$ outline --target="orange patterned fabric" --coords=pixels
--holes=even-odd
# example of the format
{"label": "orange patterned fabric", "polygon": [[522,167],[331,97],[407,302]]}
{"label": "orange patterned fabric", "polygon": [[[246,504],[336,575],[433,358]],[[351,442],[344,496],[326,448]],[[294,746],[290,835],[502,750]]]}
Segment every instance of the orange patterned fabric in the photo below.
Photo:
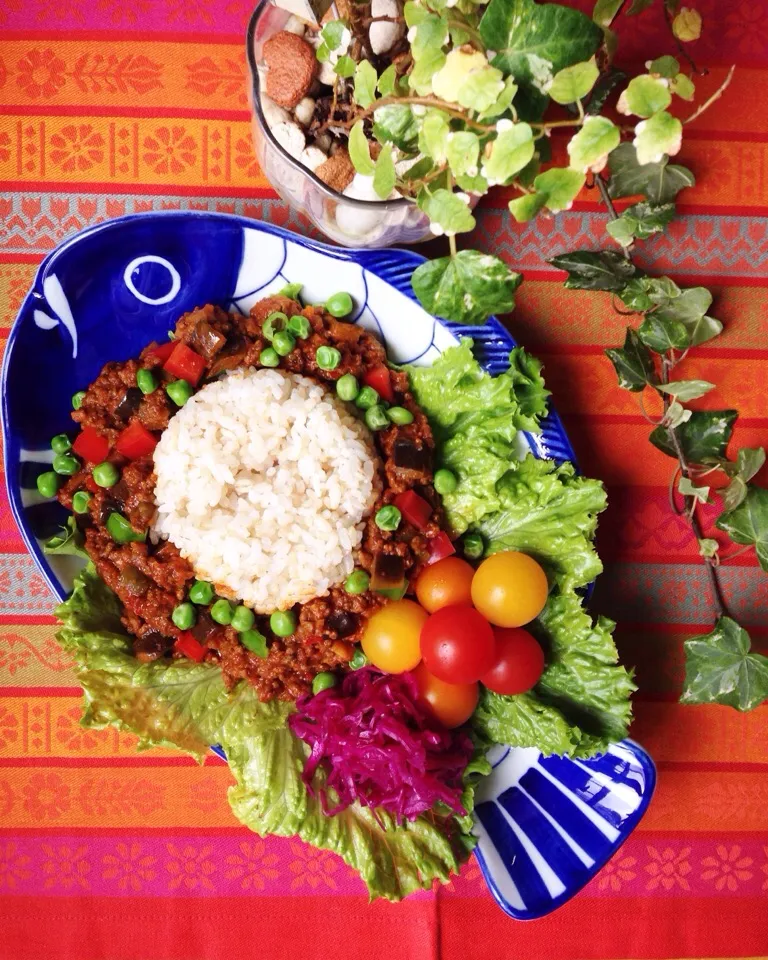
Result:
{"label": "orange patterned fabric", "polygon": [[[548,382],[585,471],[606,481],[611,501],[598,535],[605,568],[592,603],[619,622],[617,637],[623,661],[636,666],[639,685],[633,734],[659,764],[659,791],[639,829],[587,889],[553,916],[528,924],[514,923],[496,908],[473,861],[448,887],[397,905],[367,904],[361,884],[338,859],[289,840],[260,840],[236,824],[225,798],[232,779],[226,765],[212,756],[202,767],[167,750],[136,753],[133,736],[79,727],[80,700],[73,673],[54,640],[53,602],[21,543],[3,496],[0,508],[0,956],[13,960],[190,960],[240,957],[365,960],[529,958],[533,960],[768,957],[768,707],[744,716],[725,708],[681,707],[682,640],[710,624],[705,578],[686,526],[667,507],[668,461],[647,445],[648,426],[633,397],[619,390],[602,350],[622,340],[622,323],[605,296],[568,291],[545,261],[565,249],[603,244],[605,216],[587,190],[571,212],[522,227],[511,224],[502,190],[479,211],[478,241],[527,274],[510,327],[517,339],[544,359]],[[4,0],[0,5],[0,341],[4,341],[40,260],[58,242],[91,223],[134,211],[185,208],[231,211],[304,231],[307,227],[277,200],[254,159],[244,82],[243,29],[251,5],[245,0]],[[732,61],[739,66],[731,90],[688,130],[682,160],[696,172],[697,186],[681,195],[681,217],[639,254],[648,267],[684,282],[710,285],[727,332],[688,360],[686,374],[719,384],[700,406],[736,405],[741,411],[736,440],[754,446],[767,442],[763,371],[768,336],[768,0],[697,0],[707,31],[691,52],[712,69],[698,84],[702,98],[717,87]],[[733,608],[764,651],[768,642],[768,589],[754,561],[725,548],[723,578]],[[643,62],[647,50],[671,51],[659,2],[621,40],[630,61]]]}

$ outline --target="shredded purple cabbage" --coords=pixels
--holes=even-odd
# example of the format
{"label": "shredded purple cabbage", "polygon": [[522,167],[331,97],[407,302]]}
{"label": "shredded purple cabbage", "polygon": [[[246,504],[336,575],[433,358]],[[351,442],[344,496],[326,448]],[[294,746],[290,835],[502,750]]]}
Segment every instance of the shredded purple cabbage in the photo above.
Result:
{"label": "shredded purple cabbage", "polygon": [[[337,814],[357,800],[365,806],[384,809],[399,819],[412,820],[430,809],[439,801],[459,816],[466,814],[462,804],[462,775],[473,754],[473,743],[465,731],[445,729],[419,700],[415,679],[410,674],[388,675],[367,667],[347,673],[338,686],[298,699],[296,713],[291,715],[288,722],[293,733],[307,743],[312,750],[301,775],[310,792],[315,793],[312,783],[318,765],[326,772],[325,784],[319,791],[322,808],[327,815]],[[330,804],[328,790],[336,792],[338,803]]]}

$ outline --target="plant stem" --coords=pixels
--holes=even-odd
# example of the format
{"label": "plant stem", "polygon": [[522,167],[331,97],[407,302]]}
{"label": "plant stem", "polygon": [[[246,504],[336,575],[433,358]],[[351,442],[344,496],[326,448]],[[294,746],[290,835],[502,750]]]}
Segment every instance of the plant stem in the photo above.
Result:
{"label": "plant stem", "polygon": [[721,97],[731,82],[736,68],[735,65],[732,65],[724,81],[716,91],[687,118],[683,122],[683,124],[688,124],[694,121],[702,114],[715,102]]}
{"label": "plant stem", "polygon": [[455,258],[457,254],[457,247],[456,238],[454,234],[449,234],[448,238],[449,242],[450,252],[452,258]]}
{"label": "plant stem", "polygon": [[[614,205],[609,193],[608,187],[604,179],[598,173],[594,179],[600,193],[602,199],[608,210],[611,220],[619,219],[619,216]],[[621,250],[625,259],[629,261],[631,258],[630,253],[628,248],[622,245]]]}
{"label": "plant stem", "polygon": [[437,108],[463,121],[469,126],[484,132],[491,132],[496,130],[495,124],[483,124],[469,117],[468,112],[457,106],[451,105],[436,97],[422,96],[409,96],[405,97],[387,96],[376,100],[357,114],[354,119],[334,125],[347,127],[354,125],[357,119],[370,115],[380,107],[395,104],[418,105]]}

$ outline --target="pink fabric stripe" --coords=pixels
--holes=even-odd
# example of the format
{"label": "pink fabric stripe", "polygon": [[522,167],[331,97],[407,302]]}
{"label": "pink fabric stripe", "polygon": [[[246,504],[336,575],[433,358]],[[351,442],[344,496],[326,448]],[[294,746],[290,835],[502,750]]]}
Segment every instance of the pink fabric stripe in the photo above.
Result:
{"label": "pink fabric stripe", "polygon": [[[266,841],[248,833],[219,836],[169,836],[160,832],[131,836],[52,834],[0,839],[0,893],[22,895],[70,895],[78,893],[113,896],[236,896],[302,894],[359,894],[365,891],[359,878],[336,856],[316,850],[294,840],[271,838]],[[688,838],[663,834],[635,834],[586,889],[590,896],[755,896],[768,889],[768,847],[762,839],[739,835],[729,839],[696,835]],[[484,891],[483,879],[473,857],[445,891],[445,896],[480,896]]]}

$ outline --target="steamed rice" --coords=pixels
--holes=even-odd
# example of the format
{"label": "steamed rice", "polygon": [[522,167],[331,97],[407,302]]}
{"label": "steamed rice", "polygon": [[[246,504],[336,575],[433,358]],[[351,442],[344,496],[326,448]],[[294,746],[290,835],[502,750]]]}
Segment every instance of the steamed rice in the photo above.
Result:
{"label": "steamed rice", "polygon": [[193,566],[197,578],[210,581],[262,614],[284,609],[322,595],[353,571],[355,553],[361,542],[364,523],[380,491],[377,457],[367,430],[336,397],[309,378],[272,369],[239,370],[200,389],[171,420],[155,450],[157,516],[152,527],[155,535],[170,539]]}

